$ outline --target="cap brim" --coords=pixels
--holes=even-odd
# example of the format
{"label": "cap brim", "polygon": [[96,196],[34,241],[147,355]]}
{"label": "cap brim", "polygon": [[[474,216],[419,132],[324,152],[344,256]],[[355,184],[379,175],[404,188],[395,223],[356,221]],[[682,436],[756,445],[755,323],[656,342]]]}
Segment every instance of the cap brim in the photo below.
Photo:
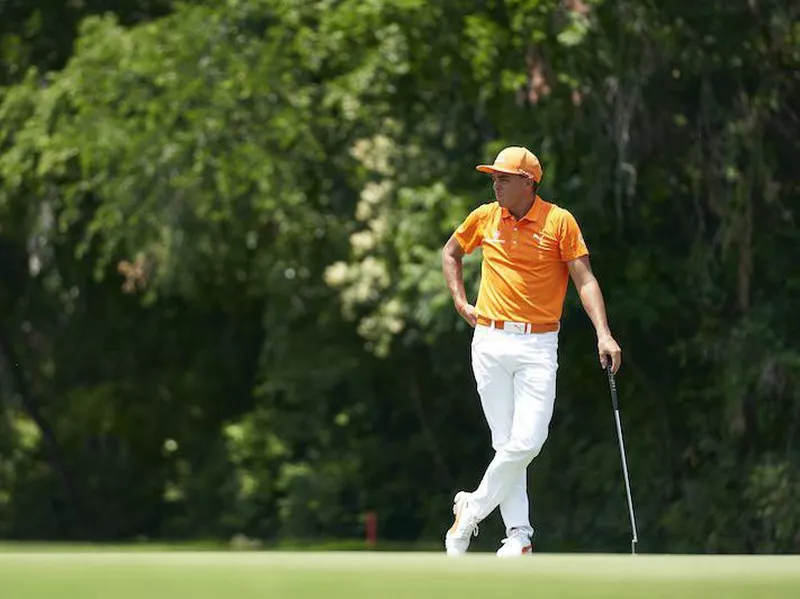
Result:
{"label": "cap brim", "polygon": [[476,168],[478,171],[486,173],[499,173],[510,174],[514,175],[527,176],[526,174],[522,173],[518,170],[511,169],[507,169],[500,167],[496,167],[492,165],[478,165]]}

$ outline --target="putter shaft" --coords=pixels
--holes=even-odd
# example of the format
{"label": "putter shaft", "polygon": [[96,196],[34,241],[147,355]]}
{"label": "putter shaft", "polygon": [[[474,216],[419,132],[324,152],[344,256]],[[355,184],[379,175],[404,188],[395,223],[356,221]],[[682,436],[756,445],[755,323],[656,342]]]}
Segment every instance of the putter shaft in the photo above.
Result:
{"label": "putter shaft", "polygon": [[619,409],[616,383],[614,375],[609,363],[607,370],[612,399],[616,428],[619,444],[619,448],[625,485],[632,535],[631,548],[632,554],[636,554],[636,546],[638,543],[638,539],[630,481],[627,465],[626,453],[624,445],[624,441]]}

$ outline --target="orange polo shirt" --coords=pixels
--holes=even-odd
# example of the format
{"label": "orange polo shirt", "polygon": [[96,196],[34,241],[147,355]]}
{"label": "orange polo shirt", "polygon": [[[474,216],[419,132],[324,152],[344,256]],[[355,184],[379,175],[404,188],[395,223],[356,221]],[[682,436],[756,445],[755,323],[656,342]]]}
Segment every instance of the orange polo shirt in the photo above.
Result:
{"label": "orange polo shirt", "polygon": [[474,210],[456,230],[455,236],[464,252],[468,254],[480,246],[483,252],[481,281],[475,312],[489,319],[540,324],[558,323],[561,317],[569,278],[567,262],[589,254],[577,222],[569,211],[538,197],[528,213],[519,220],[496,202],[483,205]]}

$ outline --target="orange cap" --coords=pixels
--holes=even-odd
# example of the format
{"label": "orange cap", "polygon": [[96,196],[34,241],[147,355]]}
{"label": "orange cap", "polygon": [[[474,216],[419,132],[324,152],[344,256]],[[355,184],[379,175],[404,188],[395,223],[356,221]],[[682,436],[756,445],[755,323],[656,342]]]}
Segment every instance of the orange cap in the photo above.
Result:
{"label": "orange cap", "polygon": [[527,148],[512,146],[503,149],[497,156],[492,165],[480,165],[476,167],[476,170],[487,173],[502,173],[518,175],[523,175],[534,179],[537,183],[541,181],[543,172],[539,159],[531,152]]}

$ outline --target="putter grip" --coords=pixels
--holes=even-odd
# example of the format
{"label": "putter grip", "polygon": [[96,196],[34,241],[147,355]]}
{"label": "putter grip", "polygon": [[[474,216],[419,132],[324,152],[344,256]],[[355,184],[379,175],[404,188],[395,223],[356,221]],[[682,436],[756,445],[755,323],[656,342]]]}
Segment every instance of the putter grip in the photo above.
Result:
{"label": "putter grip", "polygon": [[611,394],[612,404],[614,411],[619,409],[616,383],[611,364],[608,364],[607,368],[606,368],[608,376],[609,383]]}

